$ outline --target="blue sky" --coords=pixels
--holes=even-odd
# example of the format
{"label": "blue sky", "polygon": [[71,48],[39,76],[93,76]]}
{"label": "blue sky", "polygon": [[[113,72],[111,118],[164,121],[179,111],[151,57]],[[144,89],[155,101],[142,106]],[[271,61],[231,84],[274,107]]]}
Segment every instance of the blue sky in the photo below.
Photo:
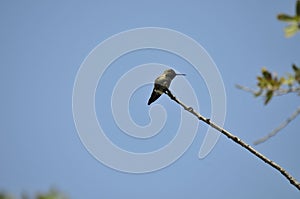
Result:
{"label": "blue sky", "polygon": [[[299,64],[299,34],[287,40],[282,32],[285,24],[276,20],[276,15],[281,12],[294,14],[294,0],[278,1],[243,1],[231,0],[223,1],[110,1],[0,1],[0,49],[1,61],[0,76],[2,96],[1,102],[0,149],[0,189],[19,195],[23,192],[33,193],[47,190],[51,187],[56,187],[66,193],[72,198],[127,198],[132,197],[155,198],[221,198],[299,198],[299,192],[284,178],[276,171],[222,135],[213,150],[206,158],[200,160],[196,157],[208,126],[201,123],[195,140],[183,156],[173,164],[161,170],[145,174],[132,174],[116,171],[100,163],[86,150],[77,133],[72,114],[72,93],[76,74],[85,58],[98,44],[114,34],[134,28],[151,27],[169,28],[181,32],[194,39],[205,48],[216,64],[223,79],[227,98],[225,128],[249,143],[269,132],[294,111],[299,104],[299,96],[291,95],[273,99],[268,106],[264,106],[262,99],[255,99],[249,94],[235,88],[235,83],[255,87],[255,78],[263,66],[282,74],[290,72],[292,63]],[[300,176],[300,159],[296,153],[299,149],[299,117],[286,128],[271,140],[255,148],[282,166],[299,180]],[[115,72],[120,76],[132,66],[151,62],[173,64],[175,69],[188,74],[193,72],[182,60],[165,52],[151,51],[143,51],[130,54],[114,64],[106,74],[109,80]],[[133,98],[140,107],[130,104],[132,117],[139,124],[144,125],[149,122],[147,100],[153,88],[149,85],[137,91]],[[199,85],[195,85],[201,113],[210,118],[210,106],[209,95],[203,81],[199,80]],[[180,110],[177,106],[164,96],[158,102],[170,113],[165,128],[172,133],[179,118],[174,115]],[[140,140],[137,150],[148,150],[160,146],[173,136],[167,135],[155,138],[158,142],[146,141],[145,148]],[[101,118],[101,100],[110,97],[109,88],[104,82],[102,89],[98,89],[96,95],[97,114]],[[124,137],[113,134],[109,137],[121,146],[136,150],[136,142]],[[102,117],[107,127],[113,129],[110,117]],[[189,81],[195,81],[194,76],[190,74]]]}

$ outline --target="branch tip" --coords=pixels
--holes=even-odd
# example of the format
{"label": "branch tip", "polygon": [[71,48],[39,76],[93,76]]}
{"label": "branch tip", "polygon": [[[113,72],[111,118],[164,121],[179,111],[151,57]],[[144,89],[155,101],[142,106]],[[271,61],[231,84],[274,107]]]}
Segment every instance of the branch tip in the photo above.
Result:
{"label": "branch tip", "polygon": [[[188,107],[174,96],[169,90],[166,93],[170,98],[181,106],[186,110],[193,114],[195,116],[200,120],[206,123],[227,137],[244,148],[257,157],[278,171],[293,185],[300,191],[300,183],[284,169],[282,167],[259,152],[257,151],[248,144],[236,136],[214,123],[210,121],[210,119],[204,117],[192,109],[192,107]],[[296,117],[299,113],[300,115],[300,106],[297,111]]]}

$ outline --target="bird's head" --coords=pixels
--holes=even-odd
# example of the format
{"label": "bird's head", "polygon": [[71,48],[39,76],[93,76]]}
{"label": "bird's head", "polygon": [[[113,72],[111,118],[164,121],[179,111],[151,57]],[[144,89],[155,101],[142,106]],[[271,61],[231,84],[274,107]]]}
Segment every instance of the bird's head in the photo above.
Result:
{"label": "bird's head", "polygon": [[187,74],[178,74],[172,69],[168,69],[164,71],[165,76],[171,79],[175,79],[173,78],[177,75],[184,75],[184,76]]}

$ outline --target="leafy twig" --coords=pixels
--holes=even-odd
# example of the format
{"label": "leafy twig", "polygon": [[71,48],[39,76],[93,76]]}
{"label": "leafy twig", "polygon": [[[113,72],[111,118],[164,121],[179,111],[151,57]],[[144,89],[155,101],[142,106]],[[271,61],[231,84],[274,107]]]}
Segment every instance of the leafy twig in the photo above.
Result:
{"label": "leafy twig", "polygon": [[260,159],[274,168],[282,174],[285,178],[289,180],[289,182],[293,185],[299,190],[300,190],[300,183],[284,169],[279,165],[273,161],[269,159],[262,154],[257,151],[248,144],[236,136],[214,123],[209,119],[204,117],[198,113],[191,107],[189,107],[179,100],[171,93],[169,89],[166,89],[165,94],[167,94],[170,98],[181,106],[186,110],[191,113],[195,116],[200,120],[204,122],[226,136],[233,141],[246,149]]}
{"label": "leafy twig", "polygon": [[270,133],[264,137],[261,138],[254,142],[254,145],[257,145],[268,140],[270,138],[274,136],[281,130],[284,128],[293,120],[300,114],[300,107],[298,107],[296,111],[288,118],[276,128]]}
{"label": "leafy twig", "polygon": [[277,19],[281,21],[289,23],[288,24],[288,26],[284,29],[285,35],[286,37],[290,37],[294,35],[294,34],[300,30],[300,0],[297,0],[296,4],[295,15],[293,16],[286,14],[284,14],[282,13],[277,16]]}
{"label": "leafy twig", "polygon": [[[274,94],[274,96],[280,96],[285,95],[291,93],[293,93],[300,94],[300,87],[289,87],[291,88],[283,89],[278,89]],[[256,95],[257,92],[259,92],[254,90],[254,89],[244,86],[237,84],[236,87],[237,88],[242,90],[253,94],[254,95]],[[265,97],[264,94],[263,97]]]}

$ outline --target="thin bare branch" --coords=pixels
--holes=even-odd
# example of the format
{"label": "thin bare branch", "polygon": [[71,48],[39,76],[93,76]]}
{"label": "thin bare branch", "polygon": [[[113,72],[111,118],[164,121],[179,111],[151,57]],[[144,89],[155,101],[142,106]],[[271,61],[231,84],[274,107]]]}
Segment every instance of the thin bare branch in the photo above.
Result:
{"label": "thin bare branch", "polygon": [[274,94],[278,96],[283,95],[290,93],[295,93],[300,94],[300,87],[291,87],[287,89],[280,89]]}
{"label": "thin bare branch", "polygon": [[[300,94],[300,87],[289,87],[291,88],[284,89],[280,89],[274,92],[274,96],[280,96],[285,95],[291,93],[295,93]],[[254,89],[240,85],[237,84],[236,86],[237,88],[247,92],[251,93],[255,95],[258,92],[254,90]],[[264,96],[266,95],[261,95]]]}
{"label": "thin bare branch", "polygon": [[219,126],[211,121],[210,120],[210,119],[204,117],[198,113],[191,107],[189,107],[179,100],[171,93],[169,89],[167,89],[165,93],[174,101],[180,105],[186,110],[195,116],[200,120],[204,122],[212,127],[236,143],[243,147],[257,157],[274,168],[278,171],[293,185],[299,190],[300,190],[300,183],[284,169],[279,165],[273,161],[269,159],[262,154],[257,151],[248,144],[236,136],[232,134],[228,131]]}
{"label": "thin bare branch", "polygon": [[266,141],[277,134],[280,131],[284,128],[293,120],[300,114],[300,107],[298,107],[295,112],[294,111],[290,117],[289,117],[276,128],[270,133],[264,137],[261,138],[254,142],[254,145],[257,145]]}
{"label": "thin bare branch", "polygon": [[256,91],[251,88],[237,84],[236,83],[236,88],[237,88],[244,91],[254,94],[257,92],[258,91]]}

